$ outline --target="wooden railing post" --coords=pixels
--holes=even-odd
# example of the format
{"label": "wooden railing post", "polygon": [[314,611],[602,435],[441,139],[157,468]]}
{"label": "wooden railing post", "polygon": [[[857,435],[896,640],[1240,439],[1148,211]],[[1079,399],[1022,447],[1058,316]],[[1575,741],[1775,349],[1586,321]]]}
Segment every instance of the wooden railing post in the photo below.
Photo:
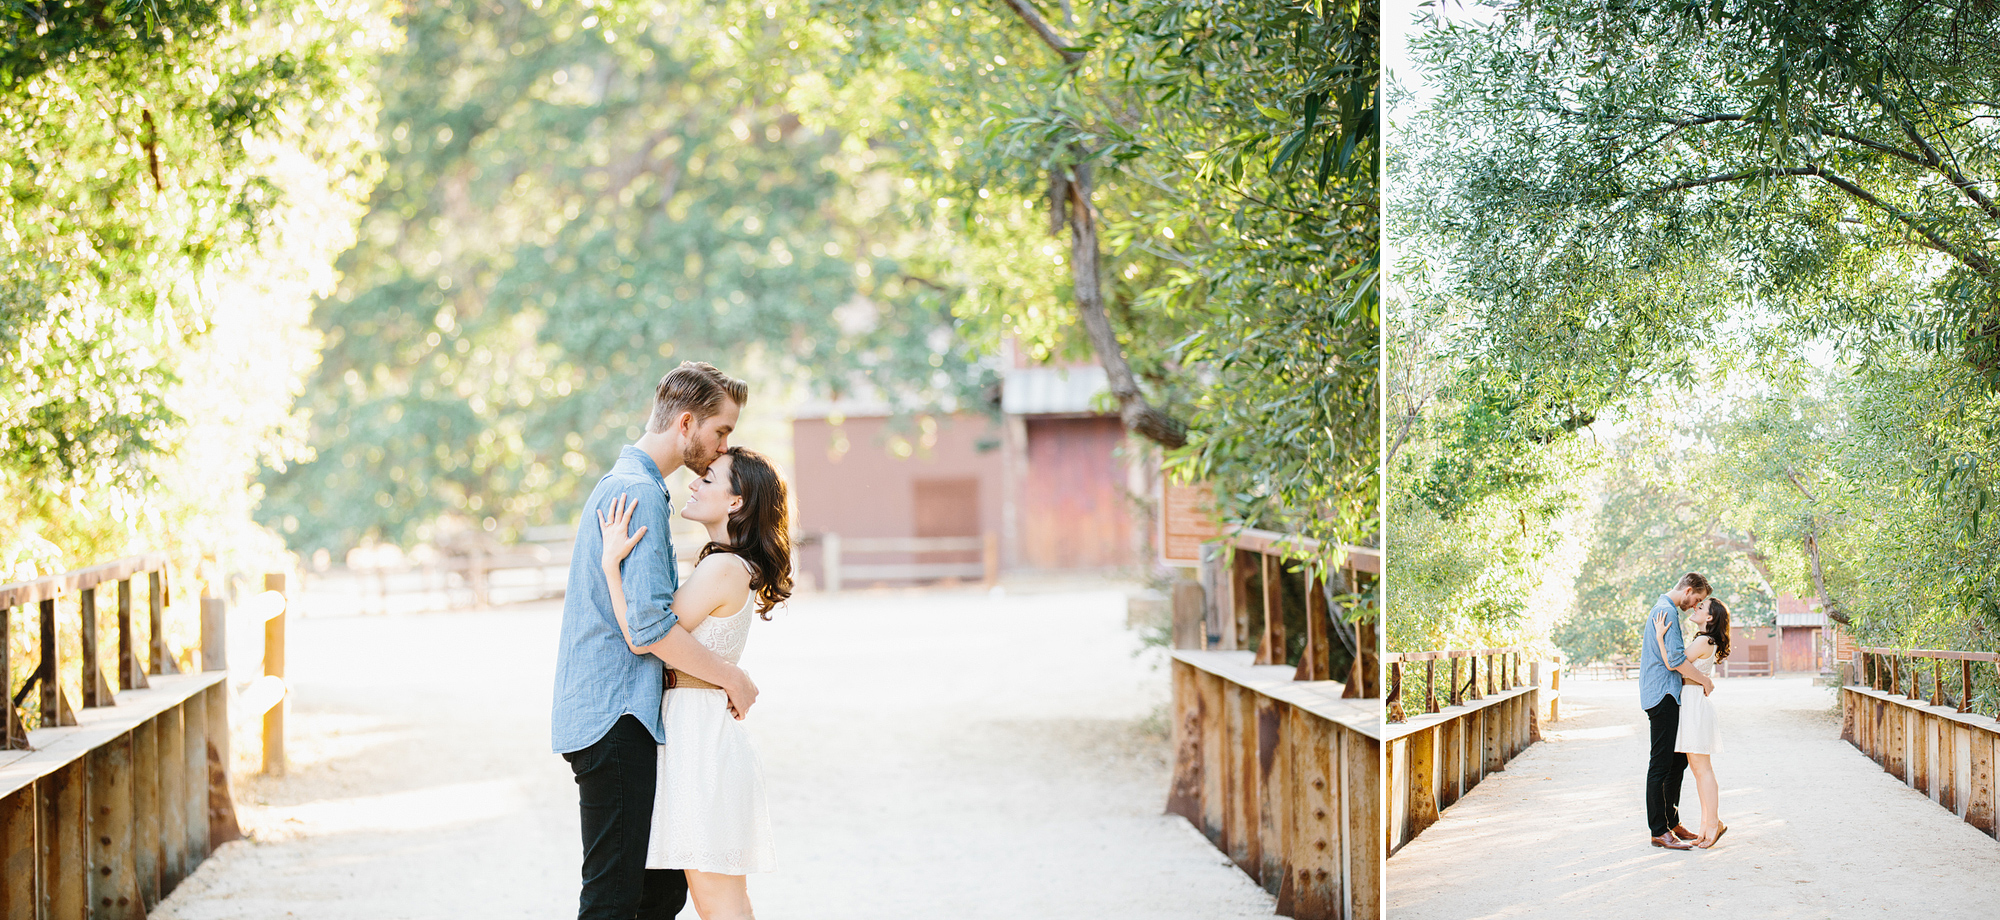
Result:
{"label": "wooden railing post", "polygon": [[1426,713],[1435,713],[1439,711],[1435,690],[1436,670],[1436,658],[1427,658],[1426,663]]}
{"label": "wooden railing post", "polygon": [[94,587],[83,587],[78,593],[79,609],[79,631],[81,658],[81,674],[80,687],[82,708],[95,708],[111,705],[111,700],[101,685],[100,663],[98,653],[96,603],[96,591]]}
{"label": "wooden railing post", "polygon": [[26,730],[19,711],[10,695],[12,686],[11,667],[11,655],[6,652],[12,648],[11,629],[13,607],[0,607],[0,705],[4,705],[4,717],[0,717],[0,750],[28,750],[29,746],[26,737]]}
{"label": "wooden railing post", "polygon": [[1450,691],[1448,695],[1448,705],[1457,706],[1461,700],[1461,686],[1459,680],[1459,657],[1450,657]]}
{"label": "wooden railing post", "polygon": [[40,725],[44,726],[73,726],[78,724],[71,704],[60,688],[60,648],[55,599],[51,597],[40,601],[40,643],[41,661],[39,673],[41,705]]}
{"label": "wooden railing post", "polygon": [[1302,574],[1305,582],[1306,640],[1294,680],[1325,680],[1331,678],[1331,655],[1330,616],[1322,581],[1314,575],[1310,566],[1305,566]]}
{"label": "wooden railing post", "polygon": [[164,625],[164,608],[167,602],[166,572],[162,569],[148,572],[148,586],[149,652],[148,673],[155,675],[179,673],[179,668],[169,654]]}
{"label": "wooden railing post", "polygon": [[227,599],[216,597],[204,597],[200,599],[201,612],[200,635],[201,671],[224,671],[228,669],[226,652],[227,612]]}
{"label": "wooden railing post", "polygon": [[1170,595],[1171,605],[1171,639],[1173,648],[1197,650],[1205,647],[1207,638],[1205,613],[1206,603],[1202,586],[1196,582],[1181,578],[1173,584]]}
{"label": "wooden railing post", "polygon": [[1402,661],[1398,659],[1390,662],[1391,676],[1391,684],[1387,698],[1387,721],[1394,723],[1404,722],[1407,718],[1402,703]]}
{"label": "wooden railing post", "polygon": [[[283,775],[285,768],[284,733],[284,716],[288,703],[288,699],[282,699],[265,712],[263,719],[263,772],[268,775]],[[281,611],[265,620],[264,675],[283,679],[285,671],[285,612]],[[286,588],[284,573],[265,574],[264,583],[266,591],[275,591],[283,595]]]}
{"label": "wooden railing post", "polygon": [[1262,609],[1264,624],[1262,638],[1258,647],[1255,663],[1265,665],[1283,665],[1287,660],[1287,646],[1282,608],[1283,588],[1281,574],[1282,566],[1280,558],[1269,554],[1258,553],[1261,574],[1263,602]]}
{"label": "wooden railing post", "polygon": [[821,539],[824,589],[829,592],[837,592],[842,589],[841,566],[841,539],[838,533],[829,532],[822,535]]}
{"label": "wooden railing post", "polygon": [[1963,713],[1971,711],[1973,692],[1972,660],[1968,659],[1961,660],[1962,672],[1961,694],[1957,711]]}
{"label": "wooden railing post", "polygon": [[1228,634],[1224,645],[1224,649],[1241,649],[1247,637],[1249,582],[1251,570],[1257,563],[1252,558],[1255,554],[1240,548],[1232,550],[1230,575],[1232,608],[1228,610],[1229,622],[1224,624]]}
{"label": "wooden railing post", "polygon": [[118,580],[118,597],[117,620],[119,639],[119,683],[122,690],[141,689],[149,686],[142,663],[138,657],[132,622],[133,595],[131,577]]}

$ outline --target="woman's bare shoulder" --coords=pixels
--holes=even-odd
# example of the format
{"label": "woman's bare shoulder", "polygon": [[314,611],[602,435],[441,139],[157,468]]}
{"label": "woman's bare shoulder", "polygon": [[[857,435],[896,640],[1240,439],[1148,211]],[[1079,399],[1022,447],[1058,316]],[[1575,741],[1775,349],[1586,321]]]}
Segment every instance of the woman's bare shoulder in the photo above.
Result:
{"label": "woman's bare shoulder", "polygon": [[690,584],[699,579],[721,587],[748,586],[751,577],[742,558],[732,553],[714,552],[698,561],[690,577]]}

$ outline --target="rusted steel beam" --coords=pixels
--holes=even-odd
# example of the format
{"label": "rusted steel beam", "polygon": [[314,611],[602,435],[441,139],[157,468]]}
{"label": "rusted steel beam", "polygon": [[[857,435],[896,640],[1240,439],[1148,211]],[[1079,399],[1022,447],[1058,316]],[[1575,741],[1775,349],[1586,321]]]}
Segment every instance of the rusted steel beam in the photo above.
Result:
{"label": "rusted steel beam", "polygon": [[1227,761],[1225,724],[1227,720],[1223,700],[1223,678],[1206,672],[1197,674],[1197,685],[1204,714],[1201,727],[1202,773],[1202,816],[1199,826],[1211,842],[1222,848],[1226,802]]}
{"label": "rusted steel beam", "polygon": [[188,698],[181,706],[183,734],[183,787],[180,792],[184,817],[184,869],[190,875],[210,851],[208,741],[207,694],[198,693]]}
{"label": "rusted steel beam", "polygon": [[1972,736],[1969,798],[1967,804],[1966,821],[1991,837],[1996,832],[1995,809],[1996,791],[1995,750],[2000,738],[1981,732],[1975,732]]}
{"label": "rusted steel beam", "polygon": [[165,849],[160,790],[159,731],[156,718],[140,725],[133,733],[133,793],[135,870],[138,887],[144,909],[150,910],[161,901]]}
{"label": "rusted steel beam", "polygon": [[90,854],[89,889],[91,920],[144,920],[145,910],[139,888],[135,856],[133,773],[133,734],[129,732],[89,753],[90,805],[87,834]]}
{"label": "rusted steel beam", "polygon": [[1181,815],[1197,827],[1202,826],[1203,755],[1202,750],[1203,723],[1205,715],[1197,668],[1177,660],[1171,663],[1172,701],[1171,743],[1175,759],[1166,808],[1167,813]]}
{"label": "rusted steel beam", "polygon": [[43,900],[48,918],[81,918],[88,914],[87,853],[85,838],[85,814],[86,782],[84,764],[80,759],[46,775],[34,784],[40,795],[38,804]]}
{"label": "rusted steel beam", "polygon": [[228,703],[230,698],[227,683],[217,683],[206,689],[207,736],[206,751],[207,783],[206,796],[209,834],[207,852],[211,853],[224,843],[243,838],[234,807],[229,781],[230,756]]}
{"label": "rusted steel beam", "polygon": [[1289,765],[1287,761],[1290,740],[1284,730],[1287,712],[1293,707],[1259,694],[1255,699],[1255,770],[1253,787],[1257,822],[1257,855],[1255,876],[1269,893],[1277,895],[1286,871],[1286,836],[1284,826],[1291,806],[1288,784]]}
{"label": "rusted steel beam", "polygon": [[1344,900],[1342,847],[1345,827],[1341,800],[1337,792],[1337,768],[1336,731],[1332,724],[1295,709],[1293,713],[1293,729],[1298,738],[1292,746],[1298,848],[1288,861],[1289,902],[1293,918],[1338,917]]}
{"label": "rusted steel beam", "polygon": [[158,739],[157,760],[161,844],[160,887],[162,897],[169,895],[186,877],[191,867],[187,846],[188,837],[186,796],[187,790],[184,712],[177,705],[160,714],[153,722]]}

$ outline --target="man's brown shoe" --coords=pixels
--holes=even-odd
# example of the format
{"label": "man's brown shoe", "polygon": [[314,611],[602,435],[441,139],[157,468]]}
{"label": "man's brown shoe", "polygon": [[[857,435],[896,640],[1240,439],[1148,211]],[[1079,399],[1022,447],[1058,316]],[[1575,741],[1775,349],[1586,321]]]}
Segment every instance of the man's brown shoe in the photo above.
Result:
{"label": "man's brown shoe", "polygon": [[1676,850],[1687,850],[1692,849],[1693,845],[1681,840],[1670,831],[1657,837],[1649,838],[1652,846]]}
{"label": "man's brown shoe", "polygon": [[1673,835],[1682,840],[1691,842],[1701,839],[1701,835],[1686,828],[1680,824],[1676,824],[1669,830]]}

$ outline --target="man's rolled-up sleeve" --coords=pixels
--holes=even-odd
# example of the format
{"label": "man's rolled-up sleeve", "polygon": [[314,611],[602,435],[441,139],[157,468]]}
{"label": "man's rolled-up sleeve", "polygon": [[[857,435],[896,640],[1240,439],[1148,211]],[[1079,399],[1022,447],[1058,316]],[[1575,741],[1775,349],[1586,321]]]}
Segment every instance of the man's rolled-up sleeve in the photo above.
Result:
{"label": "man's rolled-up sleeve", "polygon": [[669,522],[664,497],[656,495],[634,495],[638,502],[629,526],[633,531],[644,525],[647,531],[623,562],[620,571],[626,601],[628,623],[636,646],[649,646],[662,640],[677,622],[672,603],[676,580],[669,554]]}

